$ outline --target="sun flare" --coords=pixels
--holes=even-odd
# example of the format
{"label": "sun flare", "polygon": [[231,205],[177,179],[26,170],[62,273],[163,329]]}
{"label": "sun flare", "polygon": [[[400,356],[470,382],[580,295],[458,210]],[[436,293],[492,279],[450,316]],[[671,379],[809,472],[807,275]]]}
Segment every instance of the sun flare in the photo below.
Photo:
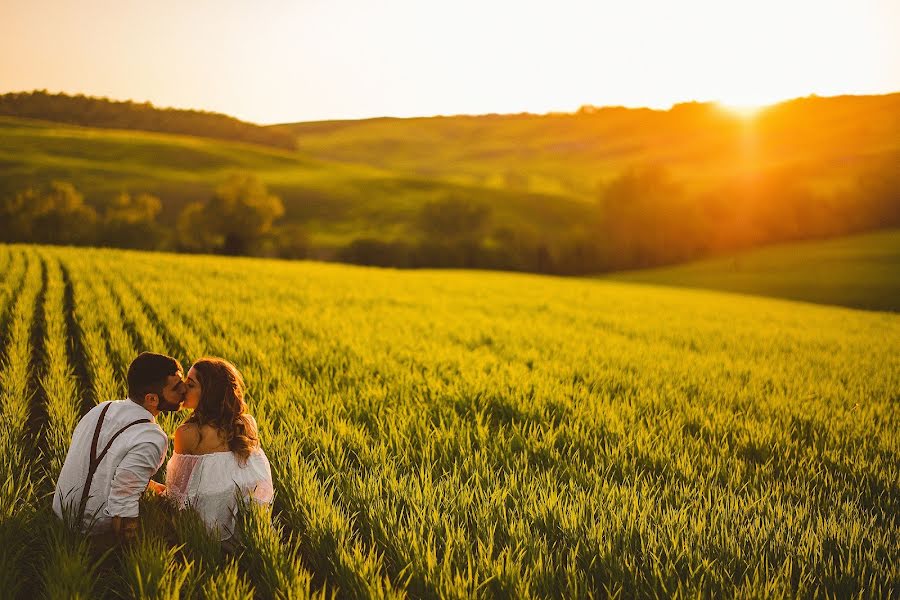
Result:
{"label": "sun flare", "polygon": [[732,114],[744,119],[752,119],[769,104],[761,103],[727,102],[721,100],[716,102],[724,111]]}

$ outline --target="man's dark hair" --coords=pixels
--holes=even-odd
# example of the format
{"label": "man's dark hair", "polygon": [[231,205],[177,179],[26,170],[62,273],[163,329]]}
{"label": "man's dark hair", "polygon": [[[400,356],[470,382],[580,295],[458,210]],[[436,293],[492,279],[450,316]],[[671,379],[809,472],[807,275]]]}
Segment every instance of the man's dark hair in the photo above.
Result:
{"label": "man's dark hair", "polygon": [[130,399],[136,402],[143,402],[145,395],[153,393],[161,396],[168,377],[182,371],[182,366],[177,360],[169,356],[148,352],[143,352],[134,359],[130,365],[127,373],[128,395]]}

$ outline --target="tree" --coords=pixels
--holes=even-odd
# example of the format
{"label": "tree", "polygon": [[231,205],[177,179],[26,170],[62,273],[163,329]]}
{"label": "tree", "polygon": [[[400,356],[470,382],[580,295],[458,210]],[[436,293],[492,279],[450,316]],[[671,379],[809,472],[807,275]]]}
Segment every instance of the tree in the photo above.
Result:
{"label": "tree", "polygon": [[600,203],[600,244],[604,246],[609,266],[613,268],[626,268],[643,267],[685,260],[692,256],[701,240],[696,225],[695,211],[686,198],[682,187],[662,168],[652,166],[629,170],[609,184],[603,191]]}
{"label": "tree", "polygon": [[97,217],[96,211],[84,203],[83,195],[78,192],[72,184],[53,180],[48,189],[29,188],[0,203],[0,218],[4,222],[3,237],[9,241],[55,244],[87,244],[94,240]]}
{"label": "tree", "polygon": [[432,236],[447,239],[463,239],[478,240],[483,236],[490,219],[490,209],[488,205],[465,198],[448,197],[441,200],[425,204],[421,209],[420,218],[420,225],[426,233]]}
{"label": "tree", "polygon": [[308,258],[310,250],[310,241],[308,233],[302,225],[295,223],[291,223],[273,227],[270,237],[274,246],[273,253],[280,258],[299,259]]}
{"label": "tree", "polygon": [[12,195],[4,196],[0,201],[0,240],[7,242],[30,242],[32,229],[32,218],[31,209],[37,202],[36,198],[39,192],[32,187]]}
{"label": "tree", "polygon": [[180,243],[187,249],[220,251],[229,254],[247,254],[260,239],[271,231],[274,222],[285,213],[281,198],[269,193],[265,185],[254,175],[241,173],[232,175],[218,187],[212,197],[204,203],[192,203],[186,207],[179,218],[178,229]]}
{"label": "tree", "polygon": [[139,194],[135,196],[122,192],[107,207],[104,214],[101,238],[102,242],[114,247],[153,249],[164,246],[163,232],[155,219],[162,209],[161,199],[149,194]]}

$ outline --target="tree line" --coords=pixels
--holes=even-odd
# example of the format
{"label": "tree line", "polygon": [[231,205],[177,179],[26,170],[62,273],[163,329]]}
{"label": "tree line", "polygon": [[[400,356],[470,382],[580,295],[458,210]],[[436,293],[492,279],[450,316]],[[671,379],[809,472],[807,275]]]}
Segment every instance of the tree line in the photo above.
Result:
{"label": "tree line", "polygon": [[748,172],[728,178],[701,192],[690,192],[663,167],[647,166],[628,170],[600,189],[591,218],[565,235],[549,236],[545,232],[513,226],[498,219],[490,206],[459,198],[449,198],[424,205],[418,225],[424,236],[418,241],[358,239],[337,253],[340,260],[361,264],[400,267],[451,267],[517,270],[554,274],[583,274],[659,266],[780,242],[831,237],[900,225],[900,173],[890,161],[867,170],[853,186],[820,193],[810,188],[803,174],[783,170]]}
{"label": "tree line", "polygon": [[233,117],[213,112],[155,107],[151,102],[138,103],[130,101],[118,101],[81,95],[51,94],[44,90],[0,95],[0,115],[40,119],[91,127],[129,129],[190,135],[233,141],[245,142],[292,150],[297,146],[291,133],[242,121]]}
{"label": "tree line", "polygon": [[307,255],[307,238],[304,230],[295,224],[276,223],[285,212],[280,198],[272,194],[253,174],[235,173],[220,184],[208,199],[188,204],[181,212],[174,227],[161,224],[158,219],[162,206],[161,200],[153,194],[124,192],[97,207],[85,202],[84,196],[69,182],[55,181],[46,186],[31,187],[0,199],[0,242],[103,246],[147,250],[160,250],[301,258]]}
{"label": "tree line", "polygon": [[302,223],[284,221],[284,203],[251,173],[235,173],[222,182],[208,198],[186,205],[173,226],[163,226],[157,218],[163,203],[154,195],[124,193],[97,206],[88,203],[71,183],[54,182],[44,187],[31,187],[0,199],[0,241],[79,245],[294,258],[311,257],[359,264],[407,268],[472,268],[513,270],[558,274],[581,274],[664,265],[775,242],[828,237],[900,225],[900,173],[888,163],[865,172],[852,187],[823,193],[810,189],[801,175],[786,171],[747,172],[725,180],[702,192],[688,192],[666,169],[654,166],[634,168],[615,178],[599,192],[590,218],[570,231],[555,235],[506,221],[486,202],[452,194],[423,204],[411,223],[406,238],[389,240],[361,236],[340,248],[315,247]]}

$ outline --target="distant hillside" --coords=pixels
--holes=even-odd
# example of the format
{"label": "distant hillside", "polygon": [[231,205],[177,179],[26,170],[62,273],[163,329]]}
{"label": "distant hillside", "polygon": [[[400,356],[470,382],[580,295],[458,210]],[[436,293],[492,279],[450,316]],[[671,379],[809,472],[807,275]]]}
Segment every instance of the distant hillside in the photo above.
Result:
{"label": "distant hillside", "polygon": [[105,205],[122,191],[159,195],[164,207],[159,221],[171,227],[187,202],[206,199],[229,174],[237,171],[254,173],[284,200],[286,221],[304,225],[316,246],[338,248],[358,238],[415,241],[422,236],[419,221],[422,205],[450,198],[463,198],[493,206],[493,217],[508,226],[559,236],[584,223],[592,208],[581,200],[554,195],[481,188],[404,175],[366,166],[347,165],[315,159],[302,154],[260,146],[170,134],[78,127],[41,121],[0,117],[0,196],[10,196],[27,187],[44,185],[53,180],[69,181],[95,206]]}
{"label": "distant hillside", "polygon": [[0,95],[0,115],[31,118],[84,126],[174,133],[258,144],[288,149],[294,149],[294,141],[290,135],[275,128],[265,127],[242,121],[230,116],[212,112],[155,107],[150,103],[123,102],[81,95],[51,94],[41,91]]}
{"label": "distant hillside", "polygon": [[[156,220],[172,234],[162,248],[188,248],[190,232],[175,232],[179,215],[190,202],[210,200],[215,188],[237,170],[254,175],[283,201],[285,212],[278,225],[311,249],[310,256],[385,266],[491,268],[566,274],[582,274],[667,265],[784,241],[827,238],[900,225],[900,95],[798,99],[771,107],[749,120],[707,104],[681,104],[668,111],[618,108],[587,108],[575,115],[500,115],[307,123],[254,129],[290,137],[299,150],[188,135],[80,126],[0,116],[0,210],[11,223],[26,203],[42,212],[48,189],[54,180],[71,183],[100,214],[123,192],[156,194],[163,207]],[[84,99],[84,108],[68,105],[79,119],[90,121],[92,107],[108,109],[116,104]],[[208,251],[224,251],[224,245],[210,244]],[[16,224],[10,231],[30,231]]]}
{"label": "distant hillside", "polygon": [[667,268],[643,270],[612,274],[609,279],[625,282],[710,289],[799,300],[816,303],[841,305],[856,308],[900,312],[900,229],[870,234],[844,237],[829,240],[774,245],[769,247]]}
{"label": "distant hillside", "polygon": [[628,168],[640,165],[663,165],[692,190],[703,191],[715,186],[721,179],[752,171],[791,170],[816,189],[830,189],[852,183],[859,174],[887,163],[900,165],[900,93],[876,96],[806,97],[774,105],[748,120],[712,104],[690,103],[677,105],[669,111],[615,107],[585,108],[579,114],[459,116],[403,119],[390,118],[304,123],[278,126],[295,132],[299,150],[324,159],[365,164],[426,177],[435,177],[470,185],[569,194],[595,198],[604,185]]}

